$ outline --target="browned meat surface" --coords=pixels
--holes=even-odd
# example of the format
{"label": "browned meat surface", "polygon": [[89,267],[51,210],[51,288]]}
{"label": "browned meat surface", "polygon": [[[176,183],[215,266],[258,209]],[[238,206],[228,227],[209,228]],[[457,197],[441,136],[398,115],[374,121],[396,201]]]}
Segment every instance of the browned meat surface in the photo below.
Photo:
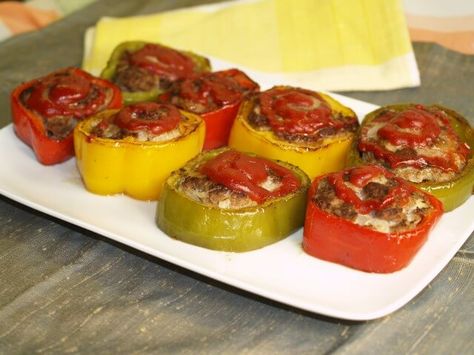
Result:
{"label": "browned meat surface", "polygon": [[389,190],[389,187],[380,183],[374,182],[370,182],[365,186],[364,186],[362,190],[364,195],[366,199],[371,199],[380,200],[384,198],[387,194]]}
{"label": "browned meat surface", "polygon": [[[36,112],[34,113],[43,120],[46,134],[49,138],[61,140],[68,136],[76,126],[78,120],[85,118],[86,114],[81,114],[81,110],[90,106],[88,111],[93,110],[94,112],[98,112],[106,108],[113,96],[113,91],[108,88],[104,88],[105,96],[104,102],[100,105],[95,104],[91,106],[89,105],[99,96],[99,87],[93,85],[88,95],[84,98],[70,105],[70,108],[77,110],[76,115],[74,116],[62,116],[44,117],[33,108],[29,107],[26,102],[35,88],[31,87],[22,92],[20,98],[22,103],[31,110]],[[48,92],[45,92],[45,100],[48,100]],[[56,75],[68,75],[65,73],[59,73]]]}
{"label": "browned meat surface", "polygon": [[168,89],[171,85],[170,81],[145,69],[137,67],[130,66],[129,61],[129,52],[124,52],[124,53],[117,66],[115,75],[112,81],[123,90],[128,92],[149,91],[157,88]]}
{"label": "browned meat surface", "polygon": [[56,117],[50,118],[45,120],[45,124],[46,132],[47,136],[51,138],[60,140],[65,138],[74,128],[77,122],[77,120],[72,117],[58,116],[60,117]]}
{"label": "browned meat surface", "polygon": [[192,199],[207,205],[215,206],[221,208],[242,208],[256,205],[256,203],[248,197],[245,193],[228,189],[227,187],[212,181],[207,177],[203,175],[184,175],[181,180],[178,186],[178,189],[187,196]]}
{"label": "browned meat surface", "polygon": [[145,91],[149,91],[159,87],[160,81],[159,77],[141,68],[128,67],[121,70],[117,70],[113,80],[122,90],[130,92]]}
{"label": "browned meat surface", "polygon": [[91,134],[98,137],[112,139],[122,139],[125,135],[121,128],[114,124],[101,125],[99,124],[95,126],[91,129]]}
{"label": "browned meat surface", "polygon": [[[341,130],[337,130],[333,127],[327,127],[319,129],[315,134],[306,134],[283,132],[275,132],[275,135],[279,138],[285,141],[297,143],[314,143],[321,139],[341,134],[345,134],[348,132],[355,132],[358,126],[357,121],[352,124],[346,124]],[[248,123],[255,129],[262,131],[272,131],[268,118],[261,114],[259,100],[255,99],[255,104],[252,110],[249,114],[247,118]],[[347,121],[347,117],[340,114],[336,113],[333,118],[340,121]]]}
{"label": "browned meat surface", "polygon": [[[318,207],[327,212],[336,216],[363,226],[386,233],[401,231],[416,226],[423,218],[430,208],[422,194],[418,193],[414,193],[406,200],[396,201],[383,208],[374,210],[366,214],[359,213],[352,205],[339,198],[333,186],[328,183],[327,179],[323,179],[320,183],[312,199],[316,203]],[[359,191],[345,179],[348,186],[353,186],[354,191],[364,200],[370,199],[381,200],[387,195],[390,187],[396,182],[389,180],[383,183],[372,181]]]}
{"label": "browned meat surface", "polygon": [[[452,180],[459,173],[455,170],[462,171],[468,162],[459,151],[462,143],[450,126],[442,121],[438,117],[436,122],[440,129],[439,135],[435,138],[425,143],[414,146],[410,146],[403,144],[395,145],[380,136],[378,132],[385,124],[376,118],[362,127],[359,139],[360,144],[374,144],[384,151],[387,156],[391,156],[395,159],[400,161],[397,166],[390,166],[388,158],[376,156],[370,151],[363,151],[361,155],[362,159],[368,163],[382,165],[390,170],[403,179],[416,183],[427,182],[442,182]],[[447,161],[452,161],[456,168],[444,169],[438,166],[431,164],[427,159],[435,158]],[[405,132],[417,134],[417,128],[404,128]],[[378,114],[378,118],[388,114],[395,114],[391,111],[387,110]],[[412,163],[416,161],[421,162],[422,166],[417,166]]]}
{"label": "browned meat surface", "polygon": [[376,211],[375,215],[378,219],[379,218],[399,224],[403,223],[406,218],[406,217],[403,212],[403,209],[399,207],[390,207],[392,208],[381,209],[383,210]]}
{"label": "browned meat surface", "polygon": [[326,181],[328,180],[323,180],[319,185],[315,195],[313,199],[320,208],[329,212],[339,217],[341,217],[347,220],[353,220],[357,217],[357,213],[353,206],[343,201],[337,197],[334,188]]}
{"label": "browned meat surface", "polygon": [[248,121],[253,127],[258,128],[265,130],[269,130],[270,129],[269,125],[268,120],[264,115],[257,113],[255,110],[251,112],[250,113],[248,117]]}

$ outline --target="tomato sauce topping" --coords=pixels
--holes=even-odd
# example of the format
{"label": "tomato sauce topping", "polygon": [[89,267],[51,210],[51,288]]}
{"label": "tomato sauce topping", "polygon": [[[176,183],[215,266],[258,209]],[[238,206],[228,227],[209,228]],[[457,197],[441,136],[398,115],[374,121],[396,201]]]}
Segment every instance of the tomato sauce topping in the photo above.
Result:
{"label": "tomato sauce topping", "polygon": [[[373,153],[377,159],[382,159],[392,168],[397,168],[403,166],[411,166],[420,169],[427,166],[436,167],[444,171],[450,171],[459,172],[460,168],[454,161],[454,155],[459,155],[466,161],[470,149],[467,145],[462,143],[452,127],[446,114],[438,110],[429,110],[421,105],[413,105],[401,111],[384,111],[377,117],[373,119],[369,126],[363,128],[361,138],[358,145],[360,151]],[[437,143],[441,135],[455,142],[457,147],[437,155],[433,154],[427,155],[418,153],[416,148],[429,148],[441,143]],[[382,144],[367,137],[367,131],[377,123],[382,123],[376,134],[378,138],[386,141],[399,149],[395,151],[389,150]]]}
{"label": "tomato sauce topping", "polygon": [[204,73],[196,77],[185,80],[180,84],[177,95],[181,98],[205,106],[204,112],[208,112],[240,101],[247,92],[256,90],[260,87],[241,71],[236,69],[228,70],[210,73]]}
{"label": "tomato sauce topping", "polygon": [[[200,171],[207,176],[213,181],[223,185],[230,189],[242,192],[246,194],[253,200],[260,204],[270,198],[281,197],[289,194],[295,191],[300,187],[301,183],[298,177],[289,169],[269,160],[257,157],[253,157],[236,151],[228,150],[211,159],[202,165]],[[280,182],[277,188],[271,191],[261,186],[271,175],[278,177]]]}
{"label": "tomato sauce topping", "polygon": [[[379,118],[378,121],[387,123],[377,132],[379,136],[387,140],[394,145],[406,145],[411,147],[415,147],[419,145],[428,144],[438,137],[441,132],[441,129],[437,122],[437,119],[433,113],[425,111],[418,107],[413,107],[399,113],[391,113]],[[449,125],[449,121],[444,117],[439,117],[439,120],[445,125]]]}
{"label": "tomato sauce topping", "polygon": [[146,44],[145,46],[131,54],[130,59],[130,65],[143,68],[151,72],[164,77],[172,81],[188,77],[194,73],[195,64],[190,57],[176,50],[156,44]]}
{"label": "tomato sauce topping", "polygon": [[330,106],[318,93],[303,89],[287,87],[283,88],[275,87],[260,94],[261,113],[267,117],[270,126],[275,133],[313,135],[324,128],[330,127],[336,129],[340,129],[348,123],[343,121],[334,119],[332,110]]}
{"label": "tomato sauce topping", "polygon": [[26,106],[46,118],[57,116],[71,116],[76,118],[80,118],[94,114],[101,107],[106,103],[106,89],[93,83],[88,74],[72,69],[54,73],[44,77],[27,90],[29,94],[24,101]]}
{"label": "tomato sauce topping", "polygon": [[[375,210],[380,210],[392,204],[395,200],[402,205],[407,201],[409,197],[415,190],[412,186],[404,183],[400,183],[401,179],[397,178],[391,173],[381,167],[370,165],[352,168],[345,172],[340,172],[329,175],[328,181],[335,189],[337,196],[342,200],[352,205],[358,213],[367,214]],[[384,197],[363,199],[356,192],[348,183],[353,185],[358,188],[362,189],[374,179],[382,176],[392,181]]]}
{"label": "tomato sauce topping", "polygon": [[178,127],[181,117],[179,110],[174,106],[166,104],[160,104],[152,102],[143,102],[127,106],[116,113],[113,119],[114,123],[121,128],[131,132],[143,131],[144,130],[153,134],[158,135],[172,130]]}

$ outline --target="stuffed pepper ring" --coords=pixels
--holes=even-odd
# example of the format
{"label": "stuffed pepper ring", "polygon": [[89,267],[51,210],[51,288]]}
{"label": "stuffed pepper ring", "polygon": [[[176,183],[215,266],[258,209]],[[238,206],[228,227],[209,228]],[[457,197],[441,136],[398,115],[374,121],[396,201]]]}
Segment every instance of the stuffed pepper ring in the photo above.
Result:
{"label": "stuffed pepper ring", "polygon": [[120,110],[114,110],[106,111],[81,122],[74,131],[74,141],[78,168],[87,189],[95,194],[108,195],[124,193],[134,198],[144,200],[154,200],[158,199],[164,181],[172,171],[179,168],[201,151],[206,127],[200,117],[186,112],[180,111],[172,105],[143,102],[128,106]]}
{"label": "stuffed pepper ring", "polygon": [[310,182],[305,173],[290,164],[270,160],[224,148],[203,153],[175,172],[167,179],[157,211],[157,223],[160,229],[172,237],[191,244],[215,250],[241,252],[257,249],[276,242],[288,236],[303,225],[307,191]]}
{"label": "stuffed pepper ring", "polygon": [[129,104],[144,101],[152,101],[161,93],[169,89],[172,83],[176,81],[191,77],[198,73],[210,71],[210,63],[208,59],[202,56],[189,52],[181,51],[155,43],[151,43],[140,41],[133,41],[131,42],[125,42],[117,46],[112,53],[106,67],[101,73],[101,77],[110,80],[120,87],[123,93],[125,103]]}
{"label": "stuffed pepper ring", "polygon": [[434,197],[379,166],[373,165],[365,165],[318,177],[314,181],[309,191],[304,230],[303,247],[307,253],[321,259],[337,263],[367,272],[388,273],[402,269],[409,263],[426,240],[431,230],[440,217],[443,211],[442,203]]}
{"label": "stuffed pepper ring", "polygon": [[382,107],[366,116],[361,125],[359,135],[349,156],[349,163],[353,165],[371,163],[382,165],[397,175],[415,184],[420,188],[435,195],[443,202],[445,210],[449,211],[460,205],[472,194],[474,183],[474,160],[472,148],[474,144],[474,131],[466,119],[453,111],[437,105],[431,106],[426,106],[415,104],[393,105]]}
{"label": "stuffed pepper ring", "polygon": [[227,145],[228,140],[231,127],[239,109],[242,100],[251,93],[259,90],[259,85],[252,80],[244,73],[237,68],[209,73],[204,73],[198,76],[181,81],[176,83],[171,90],[159,97],[160,102],[169,102],[184,110],[200,115],[206,124],[206,137],[204,145],[205,150],[218,148]]}
{"label": "stuffed pepper ring", "polygon": [[120,89],[108,81],[94,77],[80,69],[71,67],[59,70],[48,75],[22,84],[13,90],[11,94],[11,105],[14,128],[18,137],[33,149],[38,161],[46,165],[60,163],[74,156],[73,141],[73,130],[79,120],[107,109],[121,108],[122,100]]}
{"label": "stuffed pepper ring", "polygon": [[241,108],[232,128],[229,140],[229,146],[242,151],[248,151],[272,159],[279,159],[298,166],[312,178],[325,173],[342,169],[345,165],[346,156],[354,138],[358,123],[355,113],[326,94],[316,92],[304,89],[285,86],[277,86],[266,91],[256,94],[242,104]]}

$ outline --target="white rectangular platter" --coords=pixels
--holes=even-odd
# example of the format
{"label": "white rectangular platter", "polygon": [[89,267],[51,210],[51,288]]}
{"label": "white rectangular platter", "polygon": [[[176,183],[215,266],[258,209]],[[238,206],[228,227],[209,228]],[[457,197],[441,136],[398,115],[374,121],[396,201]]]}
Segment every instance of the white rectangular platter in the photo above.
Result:
{"label": "white rectangular platter", "polygon": [[[256,251],[241,253],[217,252],[186,244],[168,237],[156,227],[154,218],[157,202],[142,202],[123,196],[98,196],[84,190],[74,159],[55,166],[43,166],[37,162],[30,148],[17,139],[11,125],[0,130],[0,193],[25,205],[180,266],[222,282],[282,303],[312,312],[339,318],[355,320],[368,320],[384,316],[402,307],[426,286],[446,265],[474,230],[474,196],[454,211],[444,215],[410,265],[401,271],[390,274],[369,274],[317,259],[305,254],[301,248],[302,234],[301,229],[286,239]],[[374,105],[337,95],[333,95],[361,116],[374,109]]]}

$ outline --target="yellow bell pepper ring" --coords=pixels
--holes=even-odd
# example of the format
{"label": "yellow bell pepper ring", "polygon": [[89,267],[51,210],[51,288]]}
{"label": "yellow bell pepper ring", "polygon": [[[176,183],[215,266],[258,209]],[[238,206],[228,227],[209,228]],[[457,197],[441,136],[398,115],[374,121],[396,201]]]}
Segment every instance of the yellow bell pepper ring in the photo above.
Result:
{"label": "yellow bell pepper ring", "polygon": [[228,146],[238,150],[249,152],[271,159],[277,159],[288,162],[301,168],[311,179],[326,173],[340,170],[345,167],[346,156],[350,150],[358,125],[357,116],[351,109],[343,105],[328,95],[304,89],[285,86],[276,86],[268,90],[254,95],[243,103],[231,130]]}
{"label": "yellow bell pepper ring", "polygon": [[123,193],[133,198],[141,200],[154,200],[159,199],[163,183],[170,173],[179,168],[202,151],[205,133],[205,125],[199,116],[179,110],[171,105],[147,102],[131,105],[119,110],[108,110],[87,119],[77,125],[74,131],[74,143],[77,166],[87,191],[102,195],[111,195]]}

